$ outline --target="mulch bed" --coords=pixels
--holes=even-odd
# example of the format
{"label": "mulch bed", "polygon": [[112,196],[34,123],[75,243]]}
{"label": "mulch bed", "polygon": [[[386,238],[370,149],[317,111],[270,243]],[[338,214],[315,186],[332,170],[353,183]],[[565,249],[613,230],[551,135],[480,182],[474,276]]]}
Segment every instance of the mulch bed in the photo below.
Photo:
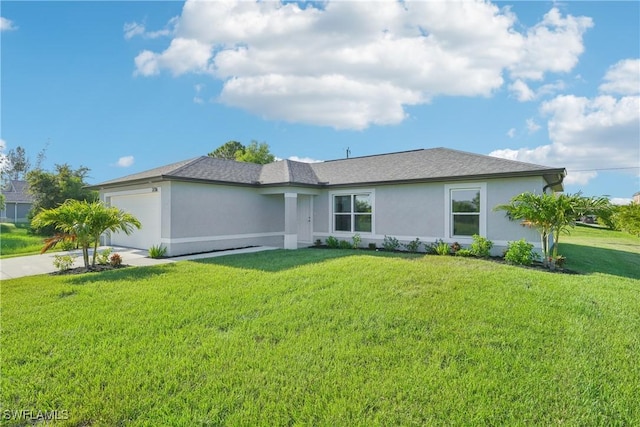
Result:
{"label": "mulch bed", "polygon": [[84,267],[79,267],[50,273],[48,274],[54,276],[61,275],[75,275],[95,272],[99,272],[120,269],[130,267],[130,265],[121,265],[116,267],[109,265],[96,265],[95,267],[91,267],[88,269]]}

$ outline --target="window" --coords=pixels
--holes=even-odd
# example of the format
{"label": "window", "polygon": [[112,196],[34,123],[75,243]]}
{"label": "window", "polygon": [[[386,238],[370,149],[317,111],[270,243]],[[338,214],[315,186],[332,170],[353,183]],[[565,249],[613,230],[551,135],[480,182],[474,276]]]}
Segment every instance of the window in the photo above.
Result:
{"label": "window", "polygon": [[486,234],[485,202],[486,186],[485,184],[470,185],[458,184],[445,186],[447,200],[446,201],[447,210],[446,217],[447,226],[449,237],[470,237],[475,234],[482,235]]}
{"label": "window", "polygon": [[351,232],[372,232],[372,217],[373,213],[372,204],[372,193],[358,193],[356,194],[339,194],[333,195],[333,213],[334,231]]}

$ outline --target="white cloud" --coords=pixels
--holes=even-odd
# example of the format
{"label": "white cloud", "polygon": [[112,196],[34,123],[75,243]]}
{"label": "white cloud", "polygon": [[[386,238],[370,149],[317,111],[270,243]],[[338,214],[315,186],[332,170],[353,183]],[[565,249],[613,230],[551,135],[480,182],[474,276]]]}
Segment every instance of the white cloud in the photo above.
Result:
{"label": "white cloud", "polygon": [[119,158],[115,165],[118,167],[126,168],[132,166],[134,163],[134,156],[124,156]]}
{"label": "white cloud", "polygon": [[509,85],[509,90],[515,94],[517,100],[521,102],[529,101],[534,100],[536,96],[534,91],[530,89],[530,87],[523,81],[520,79],[518,79]]}
{"label": "white cloud", "polygon": [[[583,49],[582,34],[592,24],[589,18],[563,16],[555,7],[532,29],[520,33],[516,28],[517,18],[510,10],[485,2],[441,2],[405,1],[370,2],[328,1],[319,6],[307,3],[303,9],[296,2],[190,1],[185,2],[181,16],[174,22],[175,36],[167,48],[162,52],[141,51],[135,59],[135,75],[150,76],[165,70],[176,76],[188,73],[200,73],[222,81],[223,85],[218,101],[244,109],[265,118],[343,128],[362,129],[374,124],[382,125],[399,123],[407,117],[405,106],[428,103],[435,96],[490,96],[504,84],[505,70],[526,86],[524,79],[540,79],[547,72],[566,72],[572,68]],[[132,25],[131,30],[137,33],[139,29]]]}
{"label": "white cloud", "polygon": [[6,18],[2,17],[0,17],[0,32],[3,31],[8,31],[17,30],[18,28],[12,21]]}
{"label": "white cloud", "polygon": [[516,129],[514,128],[510,128],[507,133],[506,133],[509,138],[514,138],[514,137],[516,134]]}
{"label": "white cloud", "polygon": [[611,197],[610,202],[614,205],[627,205],[632,203],[633,201],[633,199],[629,198],[614,198],[616,197],[612,198]]}
{"label": "white cloud", "polygon": [[317,160],[312,158],[306,157],[291,156],[287,158],[293,161],[305,163],[318,163],[323,161],[321,160]]}
{"label": "white cloud", "polygon": [[[616,97],[609,95],[602,95],[591,98],[568,95],[562,95],[541,104],[540,113],[549,118],[547,123],[551,144],[530,148],[496,150],[489,155],[551,166],[566,167],[568,171],[567,184],[585,184],[597,176],[599,169],[628,168],[629,172],[636,173],[640,160],[640,96],[630,96]],[[617,81],[611,78],[611,74],[607,73],[606,79],[616,87]],[[623,81],[626,76],[619,76]]]}
{"label": "white cloud", "polygon": [[136,22],[125,23],[123,27],[124,34],[124,38],[127,40],[137,36],[140,36],[146,39],[155,39],[161,37],[169,36],[175,33],[175,26],[178,20],[178,17],[173,17],[162,30],[147,32],[145,24]]}
{"label": "white cloud", "polygon": [[640,92],[640,59],[625,59],[611,66],[604,77],[605,82],[599,87],[600,91],[611,94],[630,95],[638,95]]}
{"label": "white cloud", "polygon": [[125,23],[123,28],[124,34],[125,39],[130,39],[138,35],[141,35],[145,33],[145,26],[136,22],[132,22],[130,23]]}
{"label": "white cloud", "polygon": [[541,127],[539,124],[537,124],[533,118],[530,118],[526,120],[526,125],[527,129],[530,134],[533,133],[537,132]]}
{"label": "white cloud", "polygon": [[593,19],[586,17],[562,16],[558,9],[554,7],[544,16],[543,20],[528,31],[522,47],[522,53],[521,58],[509,67],[514,78],[522,78],[536,80],[541,80],[546,72],[569,72],[577,64],[579,55],[583,53],[584,47],[582,38],[585,31],[593,26]]}

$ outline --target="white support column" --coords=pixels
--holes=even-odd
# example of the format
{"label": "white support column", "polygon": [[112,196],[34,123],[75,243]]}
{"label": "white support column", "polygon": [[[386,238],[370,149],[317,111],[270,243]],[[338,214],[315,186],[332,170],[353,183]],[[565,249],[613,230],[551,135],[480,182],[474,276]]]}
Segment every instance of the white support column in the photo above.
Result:
{"label": "white support column", "polygon": [[285,223],[284,246],[285,249],[297,249],[297,243],[298,239],[297,232],[298,228],[297,223],[297,193],[284,193],[284,199],[285,203],[284,207],[285,213]]}

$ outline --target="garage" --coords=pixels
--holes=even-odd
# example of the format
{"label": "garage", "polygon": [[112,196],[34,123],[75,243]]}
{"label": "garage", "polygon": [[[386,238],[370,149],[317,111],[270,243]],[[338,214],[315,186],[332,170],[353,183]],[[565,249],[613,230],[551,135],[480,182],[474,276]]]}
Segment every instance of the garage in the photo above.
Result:
{"label": "garage", "polygon": [[150,193],[111,196],[110,205],[118,208],[133,215],[143,224],[141,229],[135,229],[129,236],[121,232],[111,234],[111,245],[142,249],[148,249],[153,245],[159,245],[161,242],[161,200],[159,192],[148,192]]}

